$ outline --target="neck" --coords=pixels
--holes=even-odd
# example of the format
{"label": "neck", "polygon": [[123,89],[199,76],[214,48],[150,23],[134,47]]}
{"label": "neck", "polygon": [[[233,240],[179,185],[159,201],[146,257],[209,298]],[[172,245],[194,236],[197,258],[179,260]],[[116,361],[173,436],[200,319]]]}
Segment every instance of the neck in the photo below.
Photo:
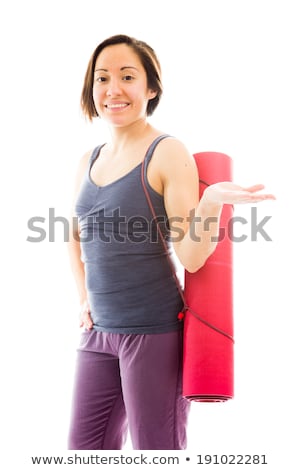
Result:
{"label": "neck", "polygon": [[151,131],[152,133],[152,128],[146,119],[142,119],[135,122],[129,126],[123,127],[114,127],[110,129],[111,137],[110,147],[115,151],[123,149],[141,140],[147,136]]}

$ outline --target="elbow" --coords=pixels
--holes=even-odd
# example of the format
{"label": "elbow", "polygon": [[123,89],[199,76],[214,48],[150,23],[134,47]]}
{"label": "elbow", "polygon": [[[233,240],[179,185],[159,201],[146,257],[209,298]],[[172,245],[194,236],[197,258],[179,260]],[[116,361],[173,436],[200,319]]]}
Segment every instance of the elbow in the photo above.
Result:
{"label": "elbow", "polygon": [[178,260],[186,272],[193,274],[203,267],[207,259],[202,257],[197,259],[197,258],[193,256],[194,257],[189,257],[185,258],[181,257],[178,257]]}
{"label": "elbow", "polygon": [[183,266],[186,271],[192,274],[200,270],[205,264],[208,259],[214,252],[216,248],[217,244],[211,244],[205,249],[198,250],[198,252],[190,252],[188,256],[183,256],[184,253],[177,253],[179,260]]}
{"label": "elbow", "polygon": [[200,269],[201,269],[201,265],[200,267],[186,267],[185,269],[188,273],[192,274],[195,273]]}
{"label": "elbow", "polygon": [[193,274],[200,270],[204,264],[203,262],[203,264],[195,266],[186,266],[185,269],[188,273]]}
{"label": "elbow", "polygon": [[186,270],[187,271],[192,274],[200,270],[205,264],[208,259],[214,251],[215,250],[211,250],[205,257],[201,257],[201,259],[196,261],[198,262],[196,264],[194,259],[194,262],[186,265],[184,267]]}
{"label": "elbow", "polygon": [[187,272],[192,274],[197,272],[198,271],[204,266],[205,262],[205,261],[202,263],[200,263],[196,265],[191,265],[185,266],[185,269]]}

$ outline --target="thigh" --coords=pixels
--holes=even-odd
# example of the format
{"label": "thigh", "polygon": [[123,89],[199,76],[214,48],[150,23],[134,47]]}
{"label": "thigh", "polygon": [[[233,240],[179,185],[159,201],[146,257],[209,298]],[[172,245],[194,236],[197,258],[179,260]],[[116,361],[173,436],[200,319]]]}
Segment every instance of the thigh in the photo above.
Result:
{"label": "thigh", "polygon": [[77,358],[72,411],[71,416],[71,423],[69,437],[69,449],[77,450],[90,449],[88,450],[115,449],[121,449],[125,441],[127,428],[127,423],[121,386],[119,366],[118,358],[106,353],[97,352],[88,350],[79,350]]}
{"label": "thigh", "polygon": [[184,449],[186,445],[186,430],[188,413],[190,405],[188,401],[182,397],[182,331],[163,334],[145,335],[129,335],[127,342],[122,345],[122,354],[120,354],[120,363],[123,392],[132,442],[135,449],[171,449]]}

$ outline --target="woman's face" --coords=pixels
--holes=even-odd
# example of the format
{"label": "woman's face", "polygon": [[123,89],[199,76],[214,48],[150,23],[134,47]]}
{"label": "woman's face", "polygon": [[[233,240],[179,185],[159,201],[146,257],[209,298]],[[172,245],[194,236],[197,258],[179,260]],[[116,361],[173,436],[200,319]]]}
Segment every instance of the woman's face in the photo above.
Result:
{"label": "woman's face", "polygon": [[94,77],[93,94],[93,99],[98,115],[108,121],[111,125],[120,127],[129,125],[139,120],[146,118],[146,112],[148,101],[156,96],[156,92],[148,89],[146,72],[138,56],[131,47],[125,44],[119,44],[106,47],[101,51],[96,60]]}

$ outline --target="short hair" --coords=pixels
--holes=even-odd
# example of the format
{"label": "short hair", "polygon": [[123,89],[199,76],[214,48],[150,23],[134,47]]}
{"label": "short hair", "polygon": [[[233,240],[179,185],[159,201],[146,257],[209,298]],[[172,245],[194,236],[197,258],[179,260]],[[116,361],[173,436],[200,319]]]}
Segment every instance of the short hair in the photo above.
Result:
{"label": "short hair", "polygon": [[81,97],[81,107],[84,114],[92,121],[93,118],[98,116],[93,99],[93,89],[95,65],[97,58],[103,49],[109,46],[120,44],[125,44],[132,48],[139,58],[146,73],[148,88],[156,92],[156,96],[148,101],[146,112],[148,116],[152,115],[160,100],[163,91],[161,79],[161,69],[159,61],[153,49],[145,42],[126,35],[115,35],[108,38],[99,44],[94,51],[89,61],[85,76]]}

